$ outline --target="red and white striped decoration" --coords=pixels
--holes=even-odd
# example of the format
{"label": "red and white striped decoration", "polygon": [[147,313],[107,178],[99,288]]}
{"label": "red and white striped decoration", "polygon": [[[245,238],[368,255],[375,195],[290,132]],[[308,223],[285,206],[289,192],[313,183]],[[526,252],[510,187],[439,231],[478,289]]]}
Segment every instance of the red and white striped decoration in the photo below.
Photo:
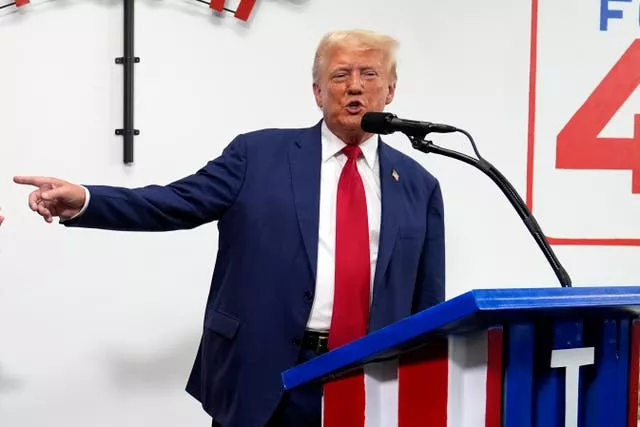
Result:
{"label": "red and white striped decoration", "polygon": [[[234,17],[247,22],[255,5],[256,0],[241,0],[236,9],[234,13]],[[222,13],[225,9],[226,0],[210,0],[209,8],[215,10]]]}
{"label": "red and white striped decoration", "polygon": [[[365,403],[350,406],[349,410],[363,415],[361,425],[349,425],[348,427],[416,427],[420,426],[441,427],[499,427],[501,423],[501,414],[503,334],[501,328],[494,328],[476,334],[445,338],[440,341],[434,341],[397,359],[366,365],[363,373],[364,379]],[[333,416],[331,421],[323,419],[323,427],[347,427]],[[323,412],[333,409],[324,407]]]}

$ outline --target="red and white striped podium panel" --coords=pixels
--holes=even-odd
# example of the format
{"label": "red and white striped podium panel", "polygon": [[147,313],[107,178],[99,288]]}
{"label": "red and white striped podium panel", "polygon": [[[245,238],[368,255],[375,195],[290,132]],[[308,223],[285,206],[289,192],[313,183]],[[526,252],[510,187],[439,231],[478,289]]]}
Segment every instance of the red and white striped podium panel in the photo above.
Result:
{"label": "red and white striped podium panel", "polygon": [[323,427],[531,427],[538,426],[595,427],[599,426],[628,427],[637,426],[637,414],[640,323],[637,319],[640,308],[640,287],[600,287],[596,288],[508,289],[472,291],[403,320],[283,373],[284,388],[291,389],[319,379],[334,389],[346,381],[361,381],[365,399],[326,400],[323,406]]}

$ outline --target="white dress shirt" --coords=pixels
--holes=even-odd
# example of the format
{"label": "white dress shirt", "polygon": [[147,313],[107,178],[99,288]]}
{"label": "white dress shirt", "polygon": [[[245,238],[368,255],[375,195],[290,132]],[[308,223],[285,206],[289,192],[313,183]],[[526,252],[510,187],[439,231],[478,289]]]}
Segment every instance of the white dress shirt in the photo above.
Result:
{"label": "white dress shirt", "polygon": [[[323,120],[321,132],[322,152],[318,249],[316,290],[307,329],[315,331],[328,332],[331,321],[334,292],[337,188],[340,175],[347,159],[341,150],[347,145],[331,132]],[[357,162],[357,167],[363,181],[367,205],[369,232],[371,276],[370,280],[372,292],[378,251],[381,215],[381,197],[378,152],[378,135],[374,135],[360,145],[363,155]]]}

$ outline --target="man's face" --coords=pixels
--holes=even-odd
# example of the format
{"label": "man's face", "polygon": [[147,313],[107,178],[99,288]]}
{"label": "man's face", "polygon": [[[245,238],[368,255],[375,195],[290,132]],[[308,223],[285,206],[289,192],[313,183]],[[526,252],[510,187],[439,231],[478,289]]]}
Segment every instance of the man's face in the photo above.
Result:
{"label": "man's face", "polygon": [[366,136],[360,127],[362,116],[367,112],[380,112],[392,101],[395,91],[395,82],[391,82],[389,65],[383,52],[376,50],[367,50],[341,47],[329,50],[323,69],[313,87],[317,104],[323,111],[324,118],[328,126],[335,134],[348,143],[360,143]]}

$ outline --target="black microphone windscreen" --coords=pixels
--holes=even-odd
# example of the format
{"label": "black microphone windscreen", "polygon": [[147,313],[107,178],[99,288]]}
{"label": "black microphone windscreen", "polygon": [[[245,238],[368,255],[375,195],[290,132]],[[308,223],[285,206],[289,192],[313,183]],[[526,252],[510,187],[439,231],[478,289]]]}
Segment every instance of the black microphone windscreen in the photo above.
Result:
{"label": "black microphone windscreen", "polygon": [[361,127],[363,131],[376,134],[386,134],[391,132],[391,129],[389,129],[389,125],[391,120],[395,116],[391,113],[377,112],[368,112],[363,115],[361,122]]}

